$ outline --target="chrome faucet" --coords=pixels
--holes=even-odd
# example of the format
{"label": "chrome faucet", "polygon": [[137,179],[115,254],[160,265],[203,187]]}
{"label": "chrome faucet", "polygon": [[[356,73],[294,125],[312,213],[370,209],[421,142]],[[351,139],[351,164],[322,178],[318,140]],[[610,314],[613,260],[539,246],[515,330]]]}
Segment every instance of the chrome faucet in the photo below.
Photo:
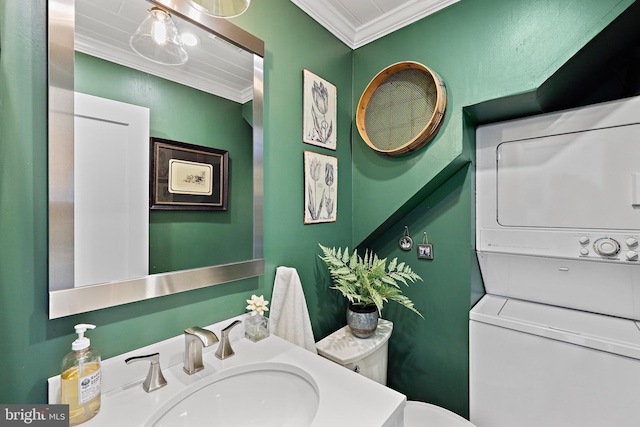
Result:
{"label": "chrome faucet", "polygon": [[202,361],[202,351],[203,347],[208,347],[219,341],[217,336],[213,332],[199,327],[196,326],[185,329],[185,339],[184,364],[183,368],[186,373],[191,375],[205,368]]}
{"label": "chrome faucet", "polygon": [[131,357],[124,360],[126,364],[143,361],[149,361],[151,362],[149,371],[145,380],[143,383],[143,389],[147,392],[151,392],[167,385],[167,382],[163,375],[159,362],[159,353],[156,353],[148,355]]}
{"label": "chrome faucet", "polygon": [[216,357],[222,360],[235,354],[231,346],[229,338],[229,334],[232,329],[239,324],[242,323],[240,320],[236,320],[226,327],[221,331],[221,340],[217,350],[215,354]]}

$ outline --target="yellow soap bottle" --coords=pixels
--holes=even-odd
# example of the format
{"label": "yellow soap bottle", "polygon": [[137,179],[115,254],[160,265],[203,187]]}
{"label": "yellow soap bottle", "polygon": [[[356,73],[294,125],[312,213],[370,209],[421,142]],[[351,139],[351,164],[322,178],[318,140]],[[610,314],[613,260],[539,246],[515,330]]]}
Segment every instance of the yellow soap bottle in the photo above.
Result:
{"label": "yellow soap bottle", "polygon": [[98,413],[101,403],[101,356],[95,349],[90,347],[90,340],[83,335],[87,329],[94,329],[96,325],[84,324],[79,324],[74,327],[78,337],[72,344],[72,351],[65,356],[62,362],[61,387],[61,404],[69,404],[69,416],[70,426],[78,425],[92,418]]}

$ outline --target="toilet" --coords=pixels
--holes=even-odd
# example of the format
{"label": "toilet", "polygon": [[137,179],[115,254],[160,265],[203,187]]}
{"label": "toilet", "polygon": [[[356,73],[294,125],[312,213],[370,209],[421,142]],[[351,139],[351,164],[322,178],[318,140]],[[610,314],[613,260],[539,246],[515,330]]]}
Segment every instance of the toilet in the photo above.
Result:
{"label": "toilet", "polygon": [[[318,354],[353,371],[365,376],[386,386],[388,353],[388,342],[393,329],[393,322],[383,319],[379,319],[377,328],[373,335],[365,339],[355,337],[347,325],[316,343]],[[430,426],[439,427],[473,427],[474,425],[467,420],[452,412],[438,406],[422,402],[408,401],[404,413],[404,427]]]}

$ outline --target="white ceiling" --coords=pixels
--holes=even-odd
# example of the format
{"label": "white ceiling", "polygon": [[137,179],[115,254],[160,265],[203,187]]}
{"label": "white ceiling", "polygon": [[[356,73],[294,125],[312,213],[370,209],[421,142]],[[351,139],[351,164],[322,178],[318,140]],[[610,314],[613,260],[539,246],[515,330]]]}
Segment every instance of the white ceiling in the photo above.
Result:
{"label": "white ceiling", "polygon": [[355,49],[373,41],[457,2],[458,0],[290,0],[296,5],[351,48]]}
{"label": "white ceiling", "polygon": [[252,99],[253,89],[253,56],[246,52],[174,16],[173,19],[180,33],[191,32],[200,39],[200,44],[193,48],[186,46],[189,56],[187,64],[176,66],[160,65],[143,58],[136,54],[129,45],[129,39],[144,19],[151,4],[144,0],[76,0],[76,22],[75,47],[78,51],[145,72],[241,103]]}
{"label": "white ceiling", "polygon": [[[238,102],[244,103],[252,98],[253,82],[253,62],[252,55],[173,16],[180,33],[191,32],[197,35],[201,43],[195,47],[186,47],[190,58],[186,64],[178,66],[159,65],[137,55],[129,46],[129,39],[143,20],[151,4],[144,0],[76,0],[76,50],[94,56],[173,81]],[[290,0],[352,49],[362,46],[460,0]]]}

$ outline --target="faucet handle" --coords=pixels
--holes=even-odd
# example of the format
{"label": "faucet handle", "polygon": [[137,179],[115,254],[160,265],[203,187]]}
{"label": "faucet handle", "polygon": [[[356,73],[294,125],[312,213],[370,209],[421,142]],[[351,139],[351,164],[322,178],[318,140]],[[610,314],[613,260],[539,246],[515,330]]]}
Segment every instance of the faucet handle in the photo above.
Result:
{"label": "faucet handle", "polygon": [[143,383],[143,389],[147,392],[152,392],[167,385],[167,382],[163,375],[159,361],[159,353],[154,353],[154,354],[132,357],[125,359],[125,363],[129,364],[142,361],[149,361],[151,362],[149,371],[145,380]]}
{"label": "faucet handle", "polygon": [[216,357],[222,360],[229,357],[233,356],[235,353],[232,348],[230,343],[229,336],[231,329],[238,325],[242,323],[240,320],[236,320],[223,329],[221,331],[221,340],[217,350],[215,354]]}

